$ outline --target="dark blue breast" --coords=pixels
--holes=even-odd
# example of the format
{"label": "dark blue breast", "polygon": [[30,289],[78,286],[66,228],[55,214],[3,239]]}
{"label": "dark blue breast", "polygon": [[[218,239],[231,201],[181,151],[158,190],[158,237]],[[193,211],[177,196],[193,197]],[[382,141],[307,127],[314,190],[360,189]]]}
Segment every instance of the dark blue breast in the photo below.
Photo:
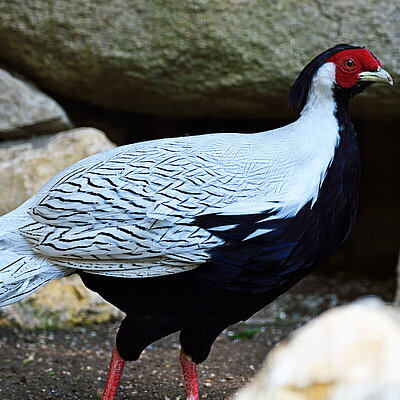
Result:
{"label": "dark blue breast", "polygon": [[[312,207],[309,201],[293,218],[277,219],[258,223],[272,213],[232,216],[207,215],[197,219],[196,224],[205,228],[231,224],[238,224],[233,230],[218,232],[218,236],[225,240],[225,244],[213,250],[210,261],[198,269],[198,280],[208,286],[257,293],[265,293],[281,286],[286,288],[292,285],[311,271],[332,254],[348,235],[354,224],[356,213],[360,175],[360,154],[353,127],[349,119],[339,119],[341,141],[335,152],[334,158],[320,189],[317,201]],[[243,240],[257,229],[272,229],[272,231],[249,240]]]}

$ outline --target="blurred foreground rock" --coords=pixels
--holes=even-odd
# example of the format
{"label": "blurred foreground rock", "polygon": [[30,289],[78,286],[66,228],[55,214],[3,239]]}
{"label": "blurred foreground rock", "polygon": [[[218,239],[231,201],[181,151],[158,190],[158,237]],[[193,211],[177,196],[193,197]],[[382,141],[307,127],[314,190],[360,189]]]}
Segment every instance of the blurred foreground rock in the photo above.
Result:
{"label": "blurred foreground rock", "polygon": [[22,142],[0,142],[0,216],[14,209],[37,192],[52,176],[83,158],[112,148],[116,146],[109,141],[102,131],[92,128],[78,128],[48,137],[42,137]]}
{"label": "blurred foreground rock", "polygon": [[33,86],[13,76],[7,71],[0,69],[0,137],[4,139],[12,139],[16,136],[26,136],[34,133],[37,134],[53,133],[68,129],[72,126],[64,110],[52,99],[38,90]]}
{"label": "blurred foreground rock", "polygon": [[[345,42],[370,48],[396,80],[400,74],[400,9],[395,2],[387,0],[377,2],[373,0],[330,2],[319,0],[295,4],[288,0],[235,0],[222,2],[213,0],[191,1],[179,0],[166,2],[158,0],[116,1],[78,0],[65,1],[47,0],[3,0],[0,4],[0,41],[2,45],[1,58],[3,62],[20,70],[44,88],[59,95],[110,108],[141,113],[180,116],[253,117],[282,118],[287,114],[287,91],[302,68],[315,56],[333,45]],[[400,84],[393,87],[374,87],[352,105],[353,115],[374,118],[398,117],[400,102]]]}
{"label": "blurred foreground rock", "polygon": [[[83,158],[115,147],[101,131],[91,128],[79,128],[48,137],[42,137],[22,142],[2,142],[0,148],[0,215],[10,211],[32,196],[55,174]],[[101,297],[85,288],[78,276],[72,276],[61,280],[53,281],[29,297],[19,302],[3,308],[0,312],[4,317],[0,322],[6,323],[12,321],[28,328],[64,327],[77,323],[94,323],[101,322],[114,318],[120,314],[114,307],[104,301]]]}
{"label": "blurred foreground rock", "polygon": [[393,400],[400,399],[400,312],[399,308],[390,307],[375,299],[367,299],[345,306],[336,308],[326,312],[293,333],[287,342],[281,344],[269,353],[263,367],[252,383],[239,392],[235,400],[385,400]]}

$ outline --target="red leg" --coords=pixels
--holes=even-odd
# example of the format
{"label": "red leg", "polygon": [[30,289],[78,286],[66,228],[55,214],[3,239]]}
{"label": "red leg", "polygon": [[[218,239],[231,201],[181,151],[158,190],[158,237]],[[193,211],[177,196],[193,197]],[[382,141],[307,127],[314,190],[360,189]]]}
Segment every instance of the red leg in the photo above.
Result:
{"label": "red leg", "polygon": [[123,360],[119,354],[115,344],[112,354],[106,385],[102,396],[102,400],[114,400],[114,397],[117,391],[119,382],[122,375],[123,369],[125,364],[125,360]]}
{"label": "red leg", "polygon": [[197,377],[196,365],[189,356],[185,354],[181,348],[180,356],[180,360],[184,376],[185,383],[187,392],[187,400],[199,400],[198,384]]}

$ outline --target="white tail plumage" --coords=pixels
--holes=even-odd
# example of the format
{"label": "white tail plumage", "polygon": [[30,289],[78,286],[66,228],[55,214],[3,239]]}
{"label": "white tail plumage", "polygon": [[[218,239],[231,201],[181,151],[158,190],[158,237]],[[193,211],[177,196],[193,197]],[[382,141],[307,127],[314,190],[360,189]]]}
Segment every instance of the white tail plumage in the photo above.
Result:
{"label": "white tail plumage", "polygon": [[18,214],[14,212],[0,218],[0,307],[16,302],[29,295],[53,279],[62,277],[70,274],[73,270],[68,270],[64,268],[55,266],[47,259],[34,253],[28,243],[20,234],[18,230]]}
{"label": "white tail plumage", "polygon": [[19,256],[18,254],[7,251],[1,251],[0,260],[0,307],[16,302],[29,295],[53,279],[67,275],[61,269],[52,265],[47,260],[40,260],[36,257]]}

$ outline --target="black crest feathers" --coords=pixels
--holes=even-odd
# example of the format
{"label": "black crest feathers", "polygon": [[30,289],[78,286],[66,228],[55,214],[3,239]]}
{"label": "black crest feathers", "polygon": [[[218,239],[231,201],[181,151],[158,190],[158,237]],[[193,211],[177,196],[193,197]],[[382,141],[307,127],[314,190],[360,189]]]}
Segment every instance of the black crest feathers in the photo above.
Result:
{"label": "black crest feathers", "polygon": [[325,51],[313,59],[301,72],[292,86],[289,92],[288,99],[288,104],[290,108],[295,109],[302,108],[306,102],[309,90],[311,86],[312,79],[316,72],[330,57],[338,52],[345,50],[354,49],[360,49],[363,47],[358,47],[347,44],[339,44]]}

